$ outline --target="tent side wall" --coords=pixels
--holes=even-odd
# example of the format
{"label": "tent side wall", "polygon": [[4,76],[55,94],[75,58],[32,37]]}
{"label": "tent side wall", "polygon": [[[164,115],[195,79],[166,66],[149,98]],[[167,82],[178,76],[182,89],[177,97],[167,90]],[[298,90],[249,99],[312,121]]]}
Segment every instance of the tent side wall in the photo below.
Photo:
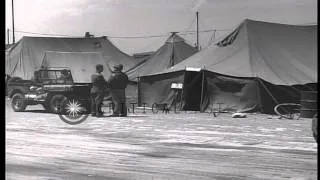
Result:
{"label": "tent side wall", "polygon": [[263,80],[259,78],[243,78],[227,76],[210,72],[211,71],[205,71],[204,89],[203,100],[201,106],[201,111],[210,111],[212,107],[214,109],[218,109],[219,105],[222,111],[241,112],[260,112],[268,114],[274,114],[274,108],[277,104],[284,103],[293,103],[300,104],[301,91],[313,91],[317,90],[317,83],[311,83],[303,85],[295,85],[291,86],[287,85],[276,85]]}
{"label": "tent side wall", "polygon": [[[176,101],[178,97],[171,88],[171,83],[183,83],[184,87],[183,94],[183,99],[179,99],[178,104],[179,102],[183,109],[188,108],[186,105],[191,102],[192,104],[196,100],[190,96],[195,96],[195,92],[193,92],[191,87],[191,93],[186,94],[186,86],[197,87],[198,91],[202,91],[202,103],[199,95],[200,109],[201,112],[209,111],[213,108],[217,110],[220,102],[222,112],[223,111],[240,112],[256,111],[260,110],[261,104],[259,94],[259,84],[252,78],[240,78],[222,75],[208,71],[202,71],[195,74],[189,82],[186,82],[186,71],[179,71],[151,76],[141,77],[139,83],[139,97],[140,103],[146,103],[148,107],[155,103],[166,103],[171,106]],[[202,86],[203,83],[203,88],[197,86]],[[203,74],[205,78],[202,78]]]}
{"label": "tent side wall", "polygon": [[184,87],[182,98],[178,101],[184,110],[188,102],[193,102],[192,98],[188,100],[188,96],[195,96],[194,92],[186,94],[185,86],[189,85],[193,87],[203,85],[202,101],[200,107],[200,111],[203,112],[214,110],[218,110],[219,106],[221,111],[236,112],[260,112],[268,114],[274,114],[274,107],[279,103],[295,103],[300,104],[300,91],[305,91],[316,90],[316,83],[312,83],[305,85],[297,85],[291,86],[279,85],[275,85],[258,78],[245,78],[229,76],[211,72],[212,71],[202,71],[198,73],[201,77],[204,72],[204,78],[198,78],[195,75],[190,82],[186,84],[186,70],[150,76],[144,76],[140,78],[139,86],[139,105],[146,103],[148,107],[155,103],[166,103],[169,105],[173,105],[178,99],[177,95],[171,88],[171,83],[183,83]]}
{"label": "tent side wall", "polygon": [[239,112],[247,112],[259,110],[261,104],[259,96],[259,88],[258,84],[254,79],[250,78],[239,78],[227,76],[210,72],[211,71],[204,71],[205,75],[204,81],[204,87],[203,100],[201,106],[201,111],[211,111],[211,109],[218,110],[220,105],[220,110],[224,111]]}
{"label": "tent side wall", "polygon": [[139,104],[141,107],[142,103],[146,103],[146,106],[150,106],[151,107],[153,103],[161,103],[159,104],[165,103],[169,105],[171,105],[175,100],[176,96],[175,92],[171,89],[171,84],[174,83],[183,83],[184,79],[184,71],[180,71],[176,72],[151,76],[146,76],[140,77],[139,84]]}
{"label": "tent side wall", "polygon": [[257,79],[259,84],[259,88],[261,99],[261,109],[262,113],[270,114],[274,114],[274,108],[277,104],[286,103],[293,103],[300,104],[301,96],[301,91],[313,91],[317,90],[316,86],[318,85],[315,83],[310,83],[303,85],[295,85],[291,86],[279,85],[275,85],[271,83],[265,81],[261,79]]}

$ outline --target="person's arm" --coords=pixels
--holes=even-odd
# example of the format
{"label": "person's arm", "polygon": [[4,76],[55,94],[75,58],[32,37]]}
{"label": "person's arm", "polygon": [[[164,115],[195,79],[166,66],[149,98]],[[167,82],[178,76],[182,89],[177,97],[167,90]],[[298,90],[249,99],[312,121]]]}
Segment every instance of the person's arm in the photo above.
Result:
{"label": "person's arm", "polygon": [[113,82],[115,78],[115,76],[116,75],[112,74],[111,75],[107,81],[109,84]]}
{"label": "person's arm", "polygon": [[100,82],[100,76],[97,74],[93,74],[91,77],[91,81],[93,86],[99,86]]}

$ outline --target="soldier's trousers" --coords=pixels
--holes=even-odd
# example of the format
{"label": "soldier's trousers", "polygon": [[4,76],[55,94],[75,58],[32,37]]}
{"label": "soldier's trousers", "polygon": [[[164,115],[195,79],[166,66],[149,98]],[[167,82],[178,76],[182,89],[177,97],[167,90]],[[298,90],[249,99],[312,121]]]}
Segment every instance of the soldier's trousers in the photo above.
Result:
{"label": "soldier's trousers", "polygon": [[126,98],[125,93],[125,89],[113,89],[111,92],[112,100],[114,104],[113,114],[119,116],[127,116]]}
{"label": "soldier's trousers", "polygon": [[91,114],[101,113],[102,112],[101,107],[103,103],[104,95],[104,93],[103,92],[100,92],[96,93],[91,93]]}

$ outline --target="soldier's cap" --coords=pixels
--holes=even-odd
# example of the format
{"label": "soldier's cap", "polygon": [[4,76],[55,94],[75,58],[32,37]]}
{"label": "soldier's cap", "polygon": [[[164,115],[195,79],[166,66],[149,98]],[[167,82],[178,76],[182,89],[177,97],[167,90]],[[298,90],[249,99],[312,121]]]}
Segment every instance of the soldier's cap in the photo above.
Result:
{"label": "soldier's cap", "polygon": [[115,65],[114,68],[116,70],[122,70],[123,69],[123,65],[121,64],[117,64],[119,65]]}
{"label": "soldier's cap", "polygon": [[97,64],[96,67],[96,69],[103,68],[103,65],[101,64]]}

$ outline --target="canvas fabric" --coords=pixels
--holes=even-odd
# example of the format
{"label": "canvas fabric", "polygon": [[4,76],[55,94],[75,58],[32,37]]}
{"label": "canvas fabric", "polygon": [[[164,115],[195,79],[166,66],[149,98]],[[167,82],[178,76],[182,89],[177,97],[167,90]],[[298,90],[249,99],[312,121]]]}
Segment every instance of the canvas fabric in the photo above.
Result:
{"label": "canvas fabric", "polygon": [[[191,109],[203,111],[209,111],[217,107],[220,102],[221,110],[237,112],[248,112],[257,111],[265,113],[274,113],[273,107],[280,103],[300,103],[301,91],[317,91],[317,25],[305,26],[298,26],[255,21],[246,19],[234,31],[217,43],[210,46],[200,52],[196,53],[183,61],[165,70],[141,77],[139,93],[144,101],[154,102],[155,101],[170,103],[173,97],[169,84],[176,81],[176,76],[172,74],[180,74],[179,81],[185,85],[195,87],[192,89],[184,88],[182,103],[184,109]],[[194,81],[188,79],[188,68],[197,69],[202,69],[198,74],[204,73],[201,79],[193,72]],[[149,86],[144,85],[147,78]],[[150,84],[155,84],[154,88]],[[152,92],[150,95],[146,91]],[[195,99],[191,96],[197,96]],[[188,102],[194,106],[188,105]]]}
{"label": "canvas fabric", "polygon": [[[27,80],[31,79],[35,70],[40,68],[46,51],[63,52],[91,52],[100,53],[108,66],[104,68],[106,69],[113,70],[113,66],[119,64],[123,64],[124,68],[124,72],[138,65],[142,60],[138,60],[126,54],[121,51],[109,41],[106,37],[88,38],[68,38],[46,37],[29,37],[25,36],[13,46],[9,48],[6,52],[6,74],[9,74],[11,76],[17,76]],[[90,65],[94,67],[94,64]]]}
{"label": "canvas fabric", "polygon": [[138,66],[128,71],[127,73],[131,81],[137,81],[138,77],[160,72],[169,68],[183,61],[184,60],[197,52],[197,49],[194,47],[185,42],[185,40],[176,34],[172,34],[167,40],[156,52],[143,63],[142,63]]}
{"label": "canvas fabric", "polygon": [[312,83],[317,82],[317,25],[303,26],[289,25],[272,23],[256,21],[247,19],[240,24],[236,29],[221,41],[208,47],[186,59],[182,62],[166,70],[153,74],[158,74],[184,70],[187,67],[201,68],[213,72],[238,77],[253,77],[262,79],[276,85],[290,85]]}

